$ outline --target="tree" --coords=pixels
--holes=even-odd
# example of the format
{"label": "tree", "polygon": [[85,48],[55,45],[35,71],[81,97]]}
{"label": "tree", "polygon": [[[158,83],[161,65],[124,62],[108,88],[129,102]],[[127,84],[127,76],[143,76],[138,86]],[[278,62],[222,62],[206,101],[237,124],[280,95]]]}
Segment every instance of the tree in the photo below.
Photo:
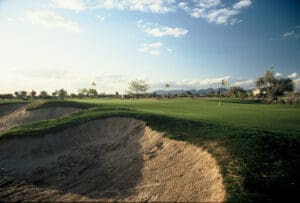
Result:
{"label": "tree", "polygon": [[137,100],[138,98],[139,93],[143,93],[147,91],[149,89],[149,85],[148,84],[147,85],[145,81],[141,80],[134,80],[130,82],[129,85],[129,89],[133,91],[136,95]]}
{"label": "tree", "polygon": [[92,88],[88,90],[88,96],[95,97],[98,95],[98,94],[96,89],[92,89]]}
{"label": "tree", "polygon": [[36,97],[36,93],[37,94],[35,90],[32,90],[30,93],[31,98],[34,99],[32,98]]}
{"label": "tree", "polygon": [[168,88],[170,88],[170,85],[169,84],[165,84],[165,88],[167,92],[167,98],[169,98]]}
{"label": "tree", "polygon": [[14,98],[13,94],[0,94],[0,99],[6,100],[7,99],[13,99]]}
{"label": "tree", "polygon": [[57,98],[64,99],[67,95],[67,91],[62,88],[63,89],[57,90],[55,91],[55,95],[59,97]]}
{"label": "tree", "polygon": [[27,97],[27,92],[25,91],[18,91],[14,93],[17,99],[26,99]]}
{"label": "tree", "polygon": [[43,90],[43,91],[40,92],[39,96],[41,99],[45,99],[49,98],[49,96],[47,92]]}
{"label": "tree", "polygon": [[191,91],[186,91],[186,95],[189,97],[193,97],[193,95]]}
{"label": "tree", "polygon": [[280,96],[284,95],[284,92],[289,92],[294,90],[294,84],[292,79],[286,78],[277,78],[274,76],[274,72],[270,70],[267,70],[264,76],[258,78],[255,83],[256,87],[260,89],[261,92],[266,92],[266,95],[274,100],[277,100],[278,96]]}
{"label": "tree", "polygon": [[88,89],[84,88],[78,90],[79,93],[82,97],[87,96],[88,96],[89,92]]}
{"label": "tree", "polygon": [[247,97],[246,91],[242,88],[238,86],[233,86],[231,87],[230,87],[227,93],[227,96],[232,97],[240,98],[244,98]]}

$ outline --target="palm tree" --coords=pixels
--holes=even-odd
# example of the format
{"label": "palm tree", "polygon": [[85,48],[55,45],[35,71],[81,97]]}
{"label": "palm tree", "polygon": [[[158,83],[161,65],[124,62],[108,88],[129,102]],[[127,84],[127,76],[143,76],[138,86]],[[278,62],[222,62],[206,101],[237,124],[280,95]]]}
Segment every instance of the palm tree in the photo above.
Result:
{"label": "palm tree", "polygon": [[165,88],[167,92],[167,98],[169,98],[168,87],[169,89],[170,85],[166,83],[165,86]]}

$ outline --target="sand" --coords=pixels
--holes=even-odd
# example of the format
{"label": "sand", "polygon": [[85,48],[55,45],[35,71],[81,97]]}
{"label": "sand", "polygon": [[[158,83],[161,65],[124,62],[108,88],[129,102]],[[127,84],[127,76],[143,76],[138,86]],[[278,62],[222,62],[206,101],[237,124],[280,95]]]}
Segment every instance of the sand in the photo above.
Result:
{"label": "sand", "polygon": [[2,117],[0,117],[0,133],[9,129],[13,127],[18,126],[23,124],[27,124],[39,121],[57,118],[65,116],[78,111],[81,109],[69,107],[49,107],[40,109],[28,110],[26,108],[27,106],[23,104],[24,105],[18,104],[12,104],[10,105],[3,105],[7,107],[2,107],[2,109],[0,105],[0,110]]}
{"label": "sand", "polygon": [[131,118],[123,118],[115,117],[100,120],[90,121],[73,128],[69,128],[57,133],[29,137],[5,139],[0,142],[0,201],[104,201],[131,201],[206,202],[220,202],[224,201],[225,192],[222,178],[217,163],[209,153],[200,148],[184,142],[172,140],[165,138],[159,133],[152,130],[142,121]]}
{"label": "sand", "polygon": [[24,106],[28,104],[26,103],[10,103],[6,104],[1,104],[0,107],[0,120],[1,118],[1,117],[5,116]]}

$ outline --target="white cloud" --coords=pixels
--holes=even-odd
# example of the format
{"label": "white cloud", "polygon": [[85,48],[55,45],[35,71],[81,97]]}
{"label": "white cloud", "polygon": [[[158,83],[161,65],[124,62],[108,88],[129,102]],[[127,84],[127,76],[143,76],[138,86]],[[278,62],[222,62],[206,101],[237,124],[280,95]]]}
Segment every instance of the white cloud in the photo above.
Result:
{"label": "white cloud", "polygon": [[54,0],[54,6],[56,7],[73,10],[77,11],[81,11],[87,9],[95,9],[99,8],[112,9],[124,10],[125,9],[137,11],[147,12],[160,13],[166,13],[175,11],[175,5],[174,7],[175,0],[100,0],[96,1],[86,0]]}
{"label": "white cloud", "polygon": [[171,54],[173,53],[173,50],[171,48],[167,48],[168,53]]}
{"label": "white cloud", "polygon": [[253,88],[254,86],[254,82],[256,81],[252,80],[243,80],[241,81],[237,81],[232,84],[232,86],[237,86],[247,89]]}
{"label": "white cloud", "polygon": [[294,80],[295,88],[295,89],[300,90],[300,78]]}
{"label": "white cloud", "polygon": [[231,7],[225,7],[221,0],[198,0],[194,6],[194,7],[190,9],[185,8],[185,9],[192,17],[197,18],[201,18],[205,19],[209,22],[211,23],[228,25],[228,24],[232,25],[242,21],[234,17],[241,13],[241,9],[248,7],[252,4],[252,0],[241,0],[235,4]]}
{"label": "white cloud", "polygon": [[[0,92],[12,92],[20,90],[30,91],[33,89],[39,92],[40,91],[45,90],[51,94],[54,90],[64,88],[70,93],[72,92],[77,93],[78,88],[90,88],[90,84],[94,81],[97,85],[96,88],[98,92],[114,93],[116,91],[123,92],[127,86],[132,76],[102,72],[95,72],[91,75],[90,70],[75,71],[71,68],[67,69],[61,67],[53,68],[48,67],[46,68],[36,68],[16,69],[14,68],[5,70],[4,75],[3,83],[0,87]],[[20,81],[17,84],[16,81]]]}
{"label": "white cloud", "polygon": [[175,27],[173,28],[169,27],[165,26],[167,27],[155,28],[148,28],[143,31],[155,37],[172,36],[177,38],[185,35],[188,33],[188,30],[181,28]]}
{"label": "white cloud", "polygon": [[197,1],[198,7],[200,7],[205,9],[215,7],[221,4],[221,0],[199,0]]}
{"label": "white cloud", "polygon": [[96,15],[96,19],[97,17],[102,23],[105,19],[105,17],[100,15]]}
{"label": "white cloud", "polygon": [[183,80],[163,81],[152,81],[150,84],[152,89],[161,89],[166,83],[170,85],[172,89],[192,89],[211,88],[216,88],[220,87],[222,79],[223,80],[228,80],[232,77],[230,76],[225,76],[223,77],[215,78],[197,79]]}
{"label": "white cloud", "polygon": [[221,24],[234,24],[241,21],[232,17],[239,14],[241,10],[246,8],[252,5],[253,0],[240,0],[236,3],[231,6],[226,7],[222,0],[194,0],[190,1],[184,0],[178,2],[177,0],[99,0],[95,1],[89,0],[53,0],[54,4],[54,7],[68,9],[78,11],[89,9],[109,9],[128,10],[144,12],[163,13],[176,12],[177,9],[181,9],[188,13],[191,16],[195,18],[203,18],[212,23]]}
{"label": "white cloud", "polygon": [[240,9],[248,7],[252,4],[252,1],[250,0],[241,0],[232,6],[234,7],[232,8],[236,9]]}
{"label": "white cloud", "polygon": [[18,21],[14,18],[12,18],[8,17],[7,20],[9,22],[15,22]]}
{"label": "white cloud", "polygon": [[27,20],[33,24],[38,25],[49,28],[57,28],[64,29],[70,31],[79,33],[83,31],[77,23],[72,21],[67,20],[63,17],[51,11],[43,10],[39,10],[35,11],[28,11],[26,14]]}
{"label": "white cloud", "polygon": [[178,7],[183,10],[187,12],[190,10],[190,9],[187,2],[180,2],[179,4],[178,2]]}
{"label": "white cloud", "polygon": [[80,0],[53,0],[54,6],[60,8],[68,9],[77,11],[81,11],[86,9],[86,6],[84,1]]}
{"label": "white cloud", "polygon": [[292,38],[297,40],[300,39],[300,33],[297,32],[293,30],[294,31],[287,32],[282,35],[283,38]]}
{"label": "white cloud", "polygon": [[282,73],[277,72],[276,74],[275,72],[275,77],[281,77],[282,75]]}
{"label": "white cloud", "polygon": [[287,76],[292,79],[297,77],[299,75],[295,72],[294,72],[289,75]]}
{"label": "white cloud", "polygon": [[223,9],[215,10],[210,11],[205,17],[206,19],[207,17],[208,22],[219,24],[231,24],[235,22],[235,20],[231,17],[236,15],[240,12],[237,10],[235,10],[224,8]]}
{"label": "white cloud", "polygon": [[156,42],[154,43],[146,44],[142,44],[140,48],[139,47],[138,51],[143,53],[147,53],[151,55],[158,56],[161,54],[161,47],[164,45],[160,42]]}
{"label": "white cloud", "polygon": [[295,31],[289,31],[291,32],[287,32],[282,35],[284,37],[290,37],[295,34]]}
{"label": "white cloud", "polygon": [[178,27],[174,27],[162,26],[158,24],[148,23],[144,22],[143,20],[139,20],[136,25],[146,33],[152,36],[157,37],[172,36],[177,38],[183,36],[185,36],[188,32],[188,30],[183,28]]}

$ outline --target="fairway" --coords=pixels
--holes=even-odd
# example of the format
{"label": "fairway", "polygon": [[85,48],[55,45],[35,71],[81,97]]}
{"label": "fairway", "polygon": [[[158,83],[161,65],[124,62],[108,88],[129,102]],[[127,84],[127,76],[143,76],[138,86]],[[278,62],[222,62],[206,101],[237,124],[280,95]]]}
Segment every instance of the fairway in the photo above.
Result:
{"label": "fairway", "polygon": [[195,121],[200,121],[244,128],[262,129],[274,131],[282,131],[288,133],[300,135],[300,105],[281,105],[279,104],[275,105],[261,104],[256,101],[233,99],[225,99],[219,108],[217,99],[162,99],[158,100],[154,99],[127,100],[113,99],[78,99],[73,101],[90,103],[98,105],[107,105],[117,107],[124,107],[141,111],[163,115]]}

